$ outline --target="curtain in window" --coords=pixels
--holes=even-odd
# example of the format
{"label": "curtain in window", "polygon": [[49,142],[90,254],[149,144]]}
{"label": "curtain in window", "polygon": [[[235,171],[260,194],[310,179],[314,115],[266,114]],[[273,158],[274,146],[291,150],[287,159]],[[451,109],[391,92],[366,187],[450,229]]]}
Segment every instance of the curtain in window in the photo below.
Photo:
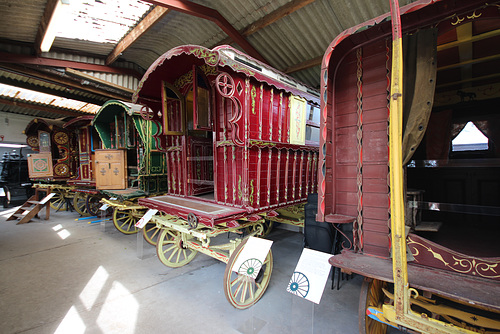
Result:
{"label": "curtain in window", "polygon": [[403,39],[404,80],[403,99],[403,142],[402,144],[403,166],[409,161],[420,143],[426,131],[432,108],[434,97],[436,79],[437,57],[437,29],[432,28],[419,31],[411,35],[405,35]]}

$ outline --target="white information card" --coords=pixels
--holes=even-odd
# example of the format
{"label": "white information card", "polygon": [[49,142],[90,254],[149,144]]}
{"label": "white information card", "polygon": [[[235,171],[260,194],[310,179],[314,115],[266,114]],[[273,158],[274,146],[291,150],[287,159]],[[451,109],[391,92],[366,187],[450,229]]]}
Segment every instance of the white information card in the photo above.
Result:
{"label": "white information card", "polygon": [[243,274],[255,279],[259,272],[272,245],[273,241],[261,238],[249,237],[243,249],[235,261],[233,266],[232,271]]}
{"label": "white information card", "polygon": [[331,266],[328,261],[332,254],[317,251],[306,248],[304,248],[287,288],[287,291],[293,294],[313,302],[319,304],[327,280],[330,272]]}
{"label": "white information card", "polygon": [[135,226],[138,228],[142,229],[149,221],[152,217],[154,215],[159,211],[155,209],[149,209],[144,215],[143,217],[136,222]]}

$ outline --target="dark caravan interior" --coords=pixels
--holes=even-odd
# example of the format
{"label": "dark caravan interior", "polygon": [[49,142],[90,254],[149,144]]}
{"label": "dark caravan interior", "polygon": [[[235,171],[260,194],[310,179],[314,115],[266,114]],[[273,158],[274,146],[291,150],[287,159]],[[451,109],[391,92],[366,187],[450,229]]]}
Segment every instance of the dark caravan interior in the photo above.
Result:
{"label": "dark caravan interior", "polygon": [[[500,257],[500,244],[497,239],[500,234],[500,78],[500,22],[497,9],[494,18],[484,11],[481,17],[457,17],[455,27],[445,31],[438,28],[436,85],[432,113],[424,136],[406,168],[408,197],[407,212],[407,225],[413,225],[414,233],[450,249],[467,255],[485,257]],[[463,139],[467,123],[476,133],[475,138],[483,138],[479,143],[473,138],[458,142],[459,137]]]}

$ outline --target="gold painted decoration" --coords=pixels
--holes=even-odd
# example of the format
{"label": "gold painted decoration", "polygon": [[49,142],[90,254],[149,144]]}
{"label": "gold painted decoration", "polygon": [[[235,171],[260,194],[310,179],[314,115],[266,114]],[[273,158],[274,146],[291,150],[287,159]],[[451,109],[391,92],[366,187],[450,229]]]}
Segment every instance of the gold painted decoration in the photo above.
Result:
{"label": "gold painted decoration", "polygon": [[481,258],[459,253],[429,241],[416,235],[410,234],[408,237],[408,246],[414,258],[417,263],[432,267],[460,273],[478,277],[500,280],[500,258]]}
{"label": "gold painted decoration", "polygon": [[195,55],[197,57],[204,60],[207,64],[213,66],[217,65],[219,58],[218,52],[214,52],[210,50],[203,48],[197,48],[190,50],[190,53]]}
{"label": "gold painted decoration", "polygon": [[255,99],[257,95],[255,86],[252,86],[250,94],[251,96],[251,100],[252,114],[254,115],[256,114],[255,107],[256,101]]}
{"label": "gold painted decoration", "polygon": [[305,143],[306,114],[306,100],[293,95],[291,99],[290,112],[290,144],[304,145]]}
{"label": "gold painted decoration", "polygon": [[179,90],[180,90],[187,85],[192,83],[193,81],[193,73],[191,70],[180,77],[176,80],[175,79],[174,86]]}

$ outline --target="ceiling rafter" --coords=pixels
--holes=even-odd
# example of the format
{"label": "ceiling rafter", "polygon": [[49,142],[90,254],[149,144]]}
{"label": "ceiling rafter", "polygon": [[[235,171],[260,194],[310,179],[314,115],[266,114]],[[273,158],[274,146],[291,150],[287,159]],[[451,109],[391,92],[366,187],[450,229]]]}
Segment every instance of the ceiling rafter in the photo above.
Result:
{"label": "ceiling rafter", "polygon": [[31,55],[14,54],[10,53],[0,52],[0,63],[4,63],[25,64],[65,68],[71,68],[81,70],[117,74],[134,76],[139,79],[142,77],[138,72],[130,69],[113,67],[103,65],[72,61],[49,58],[31,56]]}
{"label": "ceiling rafter", "polygon": [[75,117],[80,116],[83,114],[88,114],[88,113],[72,111],[64,108],[55,107],[51,107],[46,105],[30,103],[26,101],[22,101],[9,99],[0,97],[0,102],[1,104],[17,106],[17,107],[33,109],[40,111],[50,112],[51,113],[55,113],[59,115],[70,116]]}
{"label": "ceiling rafter", "polygon": [[155,5],[165,7],[190,15],[209,20],[216,24],[236,43],[249,55],[258,60],[268,63],[268,62],[245,38],[221,15],[218,11],[208,7],[185,0],[144,0]]}
{"label": "ceiling rafter", "polygon": [[155,24],[165,16],[170,10],[169,8],[157,6],[145,17],[126,35],[122,39],[115,47],[112,51],[108,56],[105,63],[109,65],[115,61],[120,55]]}
{"label": "ceiling rafter", "polygon": [[[5,66],[0,66],[0,69],[19,75],[25,76],[51,84],[55,85],[59,85],[66,88],[64,91],[50,90],[47,88],[35,86],[32,85],[23,87],[32,90],[47,93],[58,96],[75,99],[96,104],[103,103],[104,101],[97,102],[99,101],[96,99],[83,97],[73,93],[72,91],[84,91],[106,99],[112,98],[126,100],[131,100],[131,94],[121,90],[122,94],[114,93],[98,87],[91,82],[85,85],[82,84],[82,79],[77,79],[70,78],[63,73],[57,72],[57,75],[55,74],[56,70],[46,69],[52,73],[42,72],[26,67],[24,67],[10,64]],[[4,83],[13,85],[11,82],[4,81]],[[15,86],[20,86],[20,84],[16,84]]]}
{"label": "ceiling rafter", "polygon": [[61,0],[48,0],[45,7],[44,13],[40,21],[35,41],[35,51],[38,56],[42,53],[41,49],[41,45],[48,28],[50,20],[54,14],[57,4]]}

